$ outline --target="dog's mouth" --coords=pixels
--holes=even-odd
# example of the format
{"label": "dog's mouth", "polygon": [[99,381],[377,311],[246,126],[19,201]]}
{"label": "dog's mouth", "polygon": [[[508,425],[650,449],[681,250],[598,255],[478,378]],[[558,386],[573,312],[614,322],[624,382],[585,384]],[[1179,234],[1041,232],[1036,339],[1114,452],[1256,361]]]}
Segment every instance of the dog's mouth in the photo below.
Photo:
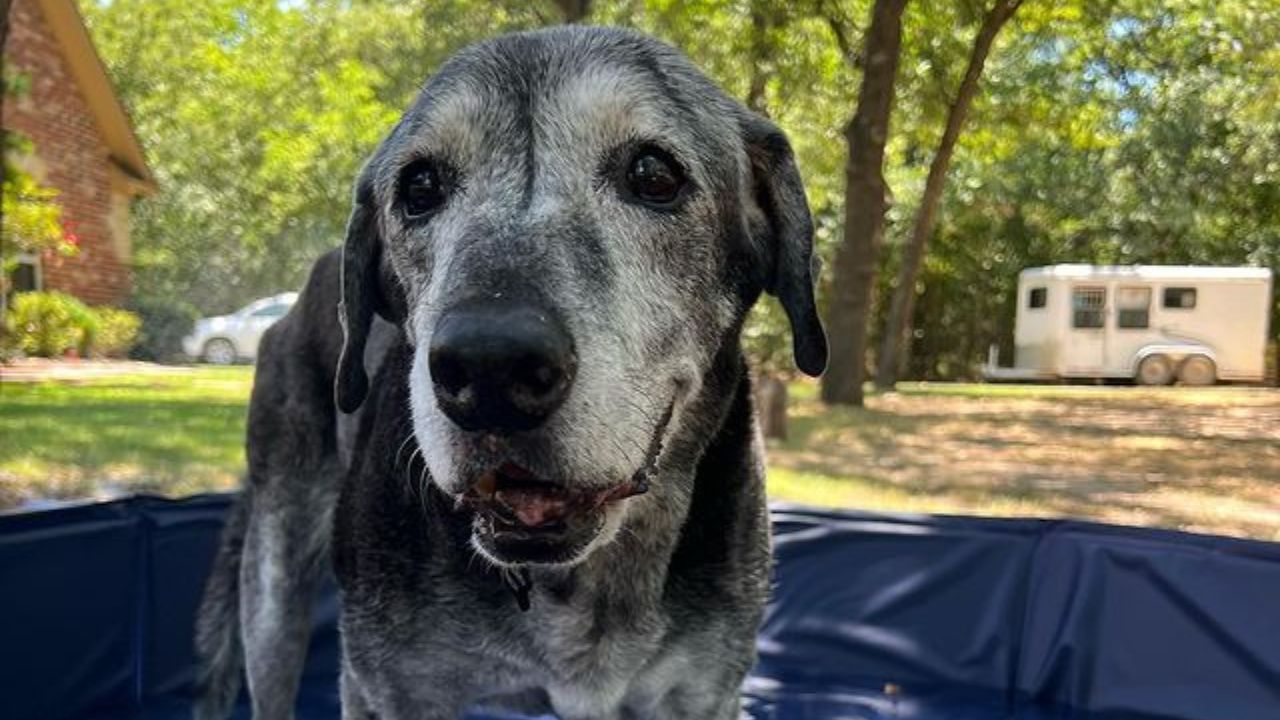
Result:
{"label": "dog's mouth", "polygon": [[503,460],[478,475],[457,501],[460,507],[468,507],[475,511],[473,538],[491,558],[515,565],[530,563],[558,564],[575,561],[604,528],[611,508],[648,491],[651,478],[655,473],[674,406],[674,401],[663,415],[655,430],[643,464],[628,480],[605,487],[583,487],[541,476],[534,471],[512,460]]}
{"label": "dog's mouth", "polygon": [[552,565],[575,562],[604,528],[608,508],[647,490],[644,480],[633,480],[603,489],[576,489],[535,475],[527,469],[512,462],[504,462],[494,469],[482,474],[458,502],[474,509],[473,541],[492,559],[507,565],[543,564]]}
{"label": "dog's mouth", "polygon": [[595,513],[607,505],[648,491],[645,480],[638,477],[617,485],[600,490],[584,490],[572,489],[550,480],[539,477],[529,470],[512,462],[504,462],[496,468],[482,474],[463,496],[463,502],[491,515],[495,531],[534,533],[553,533],[563,530],[570,519]]}

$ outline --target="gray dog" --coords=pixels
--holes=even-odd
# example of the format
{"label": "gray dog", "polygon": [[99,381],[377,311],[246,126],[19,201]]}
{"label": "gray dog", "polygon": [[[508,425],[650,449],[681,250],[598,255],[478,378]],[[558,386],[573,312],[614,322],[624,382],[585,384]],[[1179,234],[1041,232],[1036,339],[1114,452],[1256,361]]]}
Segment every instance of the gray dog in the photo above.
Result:
{"label": "gray dog", "polygon": [[[814,307],[811,223],[799,174],[784,134],[719,90],[677,51],[636,33],[596,28],[564,28],[504,37],[465,49],[437,73],[361,172],[342,255],[321,260],[294,311],[267,335],[250,413],[248,490],[229,523],[201,611],[198,645],[205,667],[198,717],[220,717],[236,697],[240,656],[245,657],[256,718],[289,718],[306,645],[306,606],[330,543],[342,595],[344,718],[453,720],[477,704],[583,720],[735,718],[768,588],[770,551],[761,454],[739,336],[744,317],[763,290],[778,296],[792,324],[797,365],[814,375],[826,364],[826,342]],[[333,311],[339,288],[343,337],[338,334]],[[325,388],[336,382],[337,412]]]}

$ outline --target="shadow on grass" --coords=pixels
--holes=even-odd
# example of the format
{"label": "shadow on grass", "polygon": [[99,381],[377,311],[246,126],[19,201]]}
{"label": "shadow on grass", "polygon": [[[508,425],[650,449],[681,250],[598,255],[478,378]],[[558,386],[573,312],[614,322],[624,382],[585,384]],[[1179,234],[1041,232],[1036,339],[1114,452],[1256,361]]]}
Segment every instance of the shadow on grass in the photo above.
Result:
{"label": "shadow on grass", "polygon": [[787,441],[769,443],[771,490],[776,498],[892,510],[1079,518],[1221,532],[1280,540],[1280,414],[1280,395],[1250,399],[1246,407],[1225,394],[1211,402],[1184,403],[1136,395],[1121,396],[1041,397],[1033,395],[994,397],[957,393],[872,396],[866,408],[829,408],[806,396],[794,404]]}

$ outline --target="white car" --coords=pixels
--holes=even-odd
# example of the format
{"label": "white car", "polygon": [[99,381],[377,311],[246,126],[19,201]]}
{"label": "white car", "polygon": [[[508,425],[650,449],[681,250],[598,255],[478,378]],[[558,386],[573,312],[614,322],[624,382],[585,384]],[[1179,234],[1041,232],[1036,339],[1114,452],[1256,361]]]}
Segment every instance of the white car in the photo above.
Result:
{"label": "white car", "polygon": [[239,360],[250,361],[256,357],[258,346],[264,331],[287,313],[297,299],[299,293],[289,292],[258,300],[229,315],[199,319],[196,323],[192,333],[183,339],[183,351],[191,358],[218,365],[230,365]]}

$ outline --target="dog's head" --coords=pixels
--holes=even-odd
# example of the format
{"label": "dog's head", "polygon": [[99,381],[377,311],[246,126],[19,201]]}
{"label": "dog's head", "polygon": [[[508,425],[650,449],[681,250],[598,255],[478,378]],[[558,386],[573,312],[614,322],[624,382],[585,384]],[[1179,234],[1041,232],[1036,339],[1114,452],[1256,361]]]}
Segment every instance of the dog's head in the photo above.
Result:
{"label": "dog's head", "polygon": [[498,564],[572,564],[613,537],[683,410],[719,352],[736,339],[745,315],[762,290],[778,296],[792,324],[796,364],[811,375],[822,371],[828,351],[813,299],[812,226],[801,182],[788,142],[778,129],[724,94],[675,50],[638,34],[607,29],[565,28],[503,37],[468,48],[444,66],[368,162],[358,181],[344,248],[342,318],[347,337],[336,387],[339,407],[352,412],[366,395],[368,381],[360,359],[374,313],[402,325],[415,349],[410,388],[414,430],[432,479],[441,490],[476,507],[473,545]]}

